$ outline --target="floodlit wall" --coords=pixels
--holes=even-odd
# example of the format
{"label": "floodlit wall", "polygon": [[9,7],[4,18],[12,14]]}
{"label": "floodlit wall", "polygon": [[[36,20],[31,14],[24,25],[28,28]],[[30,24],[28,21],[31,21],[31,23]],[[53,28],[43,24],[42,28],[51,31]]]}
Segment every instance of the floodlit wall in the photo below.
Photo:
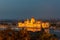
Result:
{"label": "floodlit wall", "polygon": [[20,22],[18,22],[18,27],[22,28],[23,28],[23,27],[28,29],[26,30],[35,31],[40,31],[38,30],[42,28],[40,27],[45,28],[49,28],[50,25],[49,22],[38,21],[33,18],[32,17],[30,21],[28,18],[25,22],[24,20],[24,23]]}

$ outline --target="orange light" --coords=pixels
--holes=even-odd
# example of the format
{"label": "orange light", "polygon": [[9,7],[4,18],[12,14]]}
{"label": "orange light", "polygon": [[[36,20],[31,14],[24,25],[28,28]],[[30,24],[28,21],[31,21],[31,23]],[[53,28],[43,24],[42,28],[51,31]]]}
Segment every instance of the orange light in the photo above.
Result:
{"label": "orange light", "polygon": [[38,21],[33,18],[32,17],[30,21],[28,18],[25,22],[24,20],[24,23],[20,22],[18,23],[18,27],[26,27],[28,29],[26,30],[34,31],[38,31],[42,28],[40,27],[44,28],[48,28],[49,26],[49,22],[46,22]]}
{"label": "orange light", "polygon": [[47,21],[46,23],[42,23],[42,28],[48,28],[49,27],[49,23]]}

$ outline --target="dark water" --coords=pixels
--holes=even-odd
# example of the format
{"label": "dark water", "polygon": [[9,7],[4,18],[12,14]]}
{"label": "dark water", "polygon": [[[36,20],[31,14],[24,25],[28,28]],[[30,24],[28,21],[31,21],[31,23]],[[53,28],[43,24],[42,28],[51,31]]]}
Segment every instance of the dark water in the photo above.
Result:
{"label": "dark water", "polygon": [[51,29],[50,32],[51,34],[55,34],[60,40],[60,30],[55,30]]}

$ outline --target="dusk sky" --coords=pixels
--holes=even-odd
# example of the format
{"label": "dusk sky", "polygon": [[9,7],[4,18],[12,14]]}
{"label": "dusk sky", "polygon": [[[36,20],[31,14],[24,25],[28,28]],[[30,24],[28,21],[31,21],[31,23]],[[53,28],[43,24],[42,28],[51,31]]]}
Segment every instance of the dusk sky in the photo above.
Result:
{"label": "dusk sky", "polygon": [[60,18],[60,0],[0,0],[0,19],[22,19],[29,18],[33,16],[36,18],[41,18],[45,19],[46,17],[46,19],[53,18]]}

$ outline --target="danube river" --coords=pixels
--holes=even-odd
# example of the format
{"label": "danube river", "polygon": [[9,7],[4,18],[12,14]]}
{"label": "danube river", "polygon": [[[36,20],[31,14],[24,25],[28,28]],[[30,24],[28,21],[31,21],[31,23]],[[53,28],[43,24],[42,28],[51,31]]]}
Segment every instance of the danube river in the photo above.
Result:
{"label": "danube river", "polygon": [[55,29],[57,30],[51,29],[50,28],[50,33],[53,34],[55,34],[59,39],[60,40],[60,29]]}

